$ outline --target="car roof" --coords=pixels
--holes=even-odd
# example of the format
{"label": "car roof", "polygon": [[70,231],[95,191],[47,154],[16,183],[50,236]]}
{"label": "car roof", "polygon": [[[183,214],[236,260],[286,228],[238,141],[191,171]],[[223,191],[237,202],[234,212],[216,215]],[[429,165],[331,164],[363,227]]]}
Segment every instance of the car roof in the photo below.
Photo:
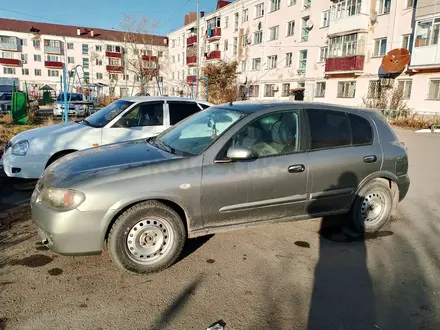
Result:
{"label": "car roof", "polygon": [[293,106],[296,108],[308,108],[319,107],[320,109],[337,110],[356,113],[360,111],[373,112],[377,112],[373,109],[350,106],[345,106],[334,104],[315,102],[296,101],[288,100],[249,100],[245,101],[235,101],[231,103],[226,103],[217,106],[224,109],[228,109],[245,112],[256,112],[268,109],[269,108],[276,108],[280,107]]}
{"label": "car roof", "polygon": [[131,96],[133,97],[122,98],[122,100],[130,101],[134,102],[151,101],[177,101],[190,102],[190,101],[204,104],[211,105],[208,102],[190,98],[180,97],[159,96]]}

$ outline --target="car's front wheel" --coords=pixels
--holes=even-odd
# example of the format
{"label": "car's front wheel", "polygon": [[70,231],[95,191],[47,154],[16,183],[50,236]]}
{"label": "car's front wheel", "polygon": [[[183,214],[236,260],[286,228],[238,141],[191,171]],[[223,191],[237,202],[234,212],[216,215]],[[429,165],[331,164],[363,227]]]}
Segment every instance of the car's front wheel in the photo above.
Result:
{"label": "car's front wheel", "polygon": [[393,197],[392,192],[388,184],[380,180],[376,179],[368,183],[360,189],[357,195],[351,211],[351,217],[356,230],[361,233],[376,232],[390,220],[393,206]]}
{"label": "car's front wheel", "polygon": [[109,253],[113,261],[121,268],[133,272],[142,274],[156,272],[165,269],[174,263],[181,253],[185,243],[186,237],[185,227],[179,215],[171,208],[157,201],[146,201],[132,206],[119,216],[111,227],[107,242]]}

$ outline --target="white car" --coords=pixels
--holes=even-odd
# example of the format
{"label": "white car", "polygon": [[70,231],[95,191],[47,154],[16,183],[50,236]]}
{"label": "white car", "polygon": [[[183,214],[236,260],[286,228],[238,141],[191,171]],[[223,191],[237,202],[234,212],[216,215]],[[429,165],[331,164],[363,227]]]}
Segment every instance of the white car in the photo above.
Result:
{"label": "white car", "polygon": [[[67,99],[69,102],[69,108],[68,113],[69,115],[84,116],[88,114],[89,110],[89,106],[90,104],[85,95],[80,93],[67,93]],[[53,116],[62,116],[64,109],[64,93],[61,93],[58,97],[56,101],[53,106]]]}
{"label": "white car", "polygon": [[107,144],[151,137],[157,135],[169,127],[189,116],[211,106],[209,103],[183,98],[161,97],[142,97],[120,99],[93,114],[82,121],[72,122],[43,127],[25,131],[15,136],[7,143],[2,160],[5,173],[10,177],[38,179],[47,167],[56,160],[72,152]]}

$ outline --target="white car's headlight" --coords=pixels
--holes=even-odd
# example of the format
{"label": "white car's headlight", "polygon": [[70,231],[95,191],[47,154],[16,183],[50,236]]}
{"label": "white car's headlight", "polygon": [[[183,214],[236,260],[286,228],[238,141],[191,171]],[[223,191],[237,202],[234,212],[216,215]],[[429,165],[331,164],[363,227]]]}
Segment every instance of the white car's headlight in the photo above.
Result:
{"label": "white car's headlight", "polygon": [[79,105],[77,109],[80,110],[85,110],[85,105]]}
{"label": "white car's headlight", "polygon": [[49,208],[59,211],[67,211],[72,210],[76,208],[84,202],[85,196],[82,192],[71,189],[49,188],[45,188],[40,194],[36,201],[44,205]]}
{"label": "white car's headlight", "polygon": [[14,144],[11,149],[11,153],[14,155],[23,156],[25,156],[29,148],[29,142],[26,140],[22,140],[24,141],[20,141]]}

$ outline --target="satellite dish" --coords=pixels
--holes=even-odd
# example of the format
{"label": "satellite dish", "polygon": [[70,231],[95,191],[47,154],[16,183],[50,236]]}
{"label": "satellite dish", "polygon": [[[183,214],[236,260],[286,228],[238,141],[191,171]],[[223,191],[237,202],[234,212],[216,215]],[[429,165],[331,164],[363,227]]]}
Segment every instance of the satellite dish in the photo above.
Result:
{"label": "satellite dish", "polygon": [[389,73],[397,73],[402,72],[405,68],[410,62],[411,57],[410,53],[407,49],[403,48],[400,48],[389,51],[383,58],[382,61],[382,67],[384,72]]}
{"label": "satellite dish", "polygon": [[314,25],[312,20],[310,19],[308,19],[306,23],[306,27],[309,29],[312,29]]}
{"label": "satellite dish", "polygon": [[261,20],[258,24],[258,30],[261,30],[262,29],[262,25]]}
{"label": "satellite dish", "polygon": [[376,11],[374,11],[371,16],[371,20],[372,22],[376,22],[378,17],[378,12]]}

